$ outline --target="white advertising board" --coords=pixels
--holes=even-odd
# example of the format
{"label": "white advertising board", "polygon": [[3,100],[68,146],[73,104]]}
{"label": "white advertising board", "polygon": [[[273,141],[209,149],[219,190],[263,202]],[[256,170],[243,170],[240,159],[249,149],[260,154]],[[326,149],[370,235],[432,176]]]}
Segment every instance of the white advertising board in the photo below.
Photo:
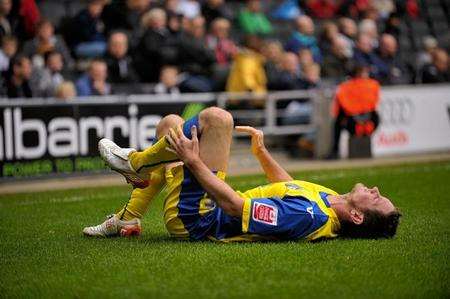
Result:
{"label": "white advertising board", "polygon": [[389,87],[382,89],[380,105],[378,110],[380,115],[380,124],[372,138],[372,152],[375,157],[379,156],[414,153],[418,153],[450,150],[450,85],[423,85],[419,86]]}

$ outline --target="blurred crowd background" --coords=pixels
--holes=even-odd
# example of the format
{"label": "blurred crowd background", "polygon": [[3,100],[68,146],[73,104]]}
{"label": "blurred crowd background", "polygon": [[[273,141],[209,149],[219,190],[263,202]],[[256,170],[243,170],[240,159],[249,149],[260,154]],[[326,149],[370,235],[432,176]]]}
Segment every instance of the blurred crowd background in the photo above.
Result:
{"label": "blurred crowd background", "polygon": [[287,90],[315,88],[324,84],[337,84],[345,80],[356,64],[367,66],[371,77],[384,85],[450,82],[448,51],[450,44],[450,3],[445,0],[299,0],[263,1],[259,0],[239,1],[209,0],[109,0],[70,1],[58,0],[0,0],[0,69],[1,73],[0,96],[12,98],[54,97],[68,99],[79,96],[107,95],[112,94],[208,92],[226,91],[263,93],[269,90]]}

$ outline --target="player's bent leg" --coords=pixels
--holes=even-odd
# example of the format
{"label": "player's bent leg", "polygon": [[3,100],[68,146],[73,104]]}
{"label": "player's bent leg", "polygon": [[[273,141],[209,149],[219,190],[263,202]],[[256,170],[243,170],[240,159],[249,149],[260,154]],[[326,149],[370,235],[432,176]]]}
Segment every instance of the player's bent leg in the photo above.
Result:
{"label": "player's bent leg", "polygon": [[226,172],[227,170],[230,150],[232,139],[233,125],[234,127],[233,118],[229,112],[217,107],[211,107],[202,111],[199,115],[199,121],[201,129],[200,148],[200,156],[203,162],[212,170]]}

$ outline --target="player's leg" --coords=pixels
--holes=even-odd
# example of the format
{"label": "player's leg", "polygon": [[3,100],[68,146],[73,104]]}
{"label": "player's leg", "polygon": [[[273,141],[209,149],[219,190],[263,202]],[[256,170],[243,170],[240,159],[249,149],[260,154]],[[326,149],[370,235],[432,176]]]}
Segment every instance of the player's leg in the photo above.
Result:
{"label": "player's leg", "polygon": [[[215,208],[214,202],[206,196],[206,192],[195,179],[188,169],[182,166],[178,166],[166,171],[166,179],[168,187],[168,194],[164,204],[164,219],[168,232],[174,237],[183,239],[187,238],[194,239],[203,239],[208,231],[214,220],[214,216],[212,212]],[[204,110],[197,117],[187,121],[184,125],[184,134],[190,139],[190,129],[194,124],[198,127],[201,135],[200,140],[200,154],[201,158],[210,169],[216,172],[217,176],[224,180],[227,168],[232,137],[233,123],[232,116],[227,112],[218,108],[213,107]]]}
{"label": "player's leg", "polygon": [[[120,212],[116,214],[121,220],[129,220],[135,218],[142,218],[146,212],[151,201],[161,190],[165,184],[165,168],[163,164],[158,167],[153,169],[153,171],[149,173],[149,186],[144,188],[134,188],[130,197],[130,199]],[[169,129],[180,125],[185,121],[180,116],[172,114],[165,117],[160,121],[156,128],[156,137],[158,140],[165,136],[169,131]]]}
{"label": "player's leg", "polygon": [[[150,184],[144,188],[134,188],[132,192],[129,200],[125,206],[120,211],[114,215],[108,216],[107,220],[101,224],[94,226],[83,228],[83,234],[90,236],[103,236],[103,237],[120,235],[139,235],[141,232],[140,220],[146,212],[151,201],[163,188],[165,185],[165,167],[160,167],[149,174],[150,180]],[[183,119],[176,115],[169,115],[161,120],[156,129],[156,137],[159,139],[168,133],[170,128],[183,123]]]}

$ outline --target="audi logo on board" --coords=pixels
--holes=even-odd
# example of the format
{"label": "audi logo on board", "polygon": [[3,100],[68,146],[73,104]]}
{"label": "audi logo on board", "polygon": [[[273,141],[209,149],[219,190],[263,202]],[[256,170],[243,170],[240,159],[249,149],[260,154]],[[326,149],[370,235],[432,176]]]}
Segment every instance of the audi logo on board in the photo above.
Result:
{"label": "audi logo on board", "polygon": [[409,98],[405,97],[398,97],[394,98],[385,98],[381,101],[379,110],[382,123],[392,125],[409,124],[412,120],[414,116],[414,104]]}

